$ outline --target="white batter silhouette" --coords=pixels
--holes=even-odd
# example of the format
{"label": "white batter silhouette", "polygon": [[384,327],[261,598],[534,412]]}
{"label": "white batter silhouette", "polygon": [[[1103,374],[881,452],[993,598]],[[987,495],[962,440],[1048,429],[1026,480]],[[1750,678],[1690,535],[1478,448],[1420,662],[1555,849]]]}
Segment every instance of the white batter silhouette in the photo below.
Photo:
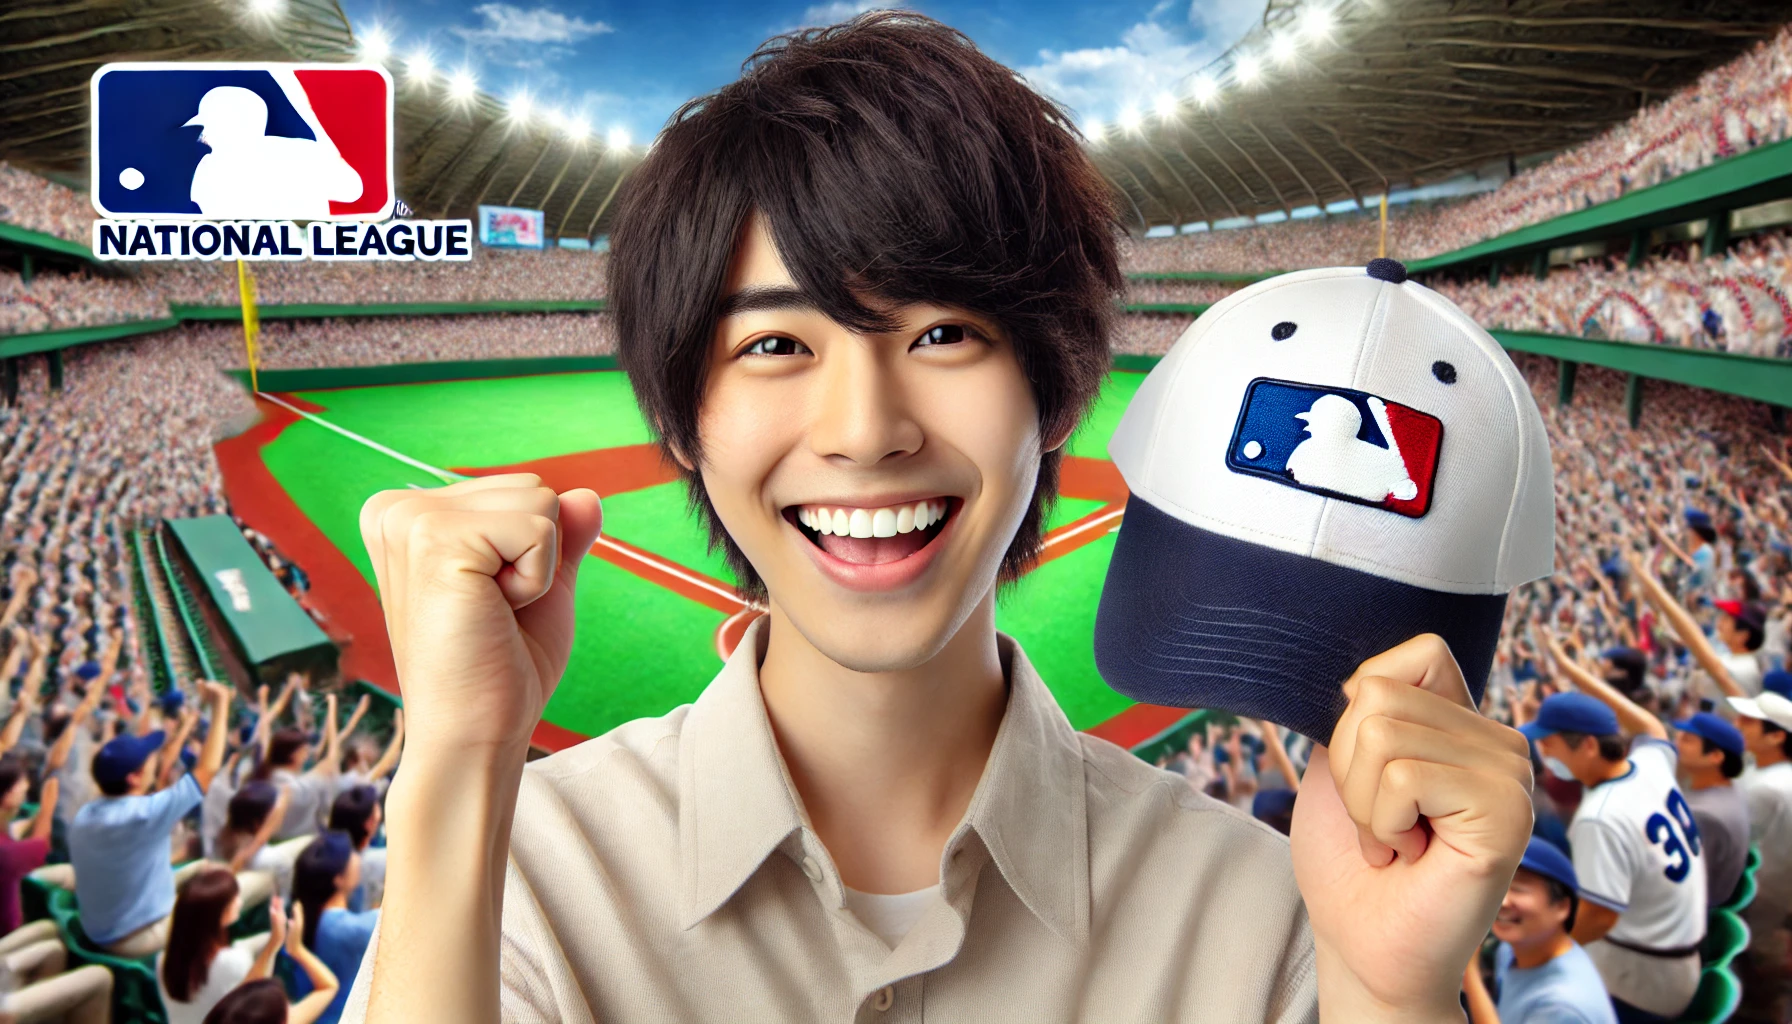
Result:
{"label": "white batter silhouette", "polygon": [[201,98],[196,115],[185,124],[203,126],[199,141],[212,150],[199,161],[192,178],[190,197],[207,217],[222,219],[313,220],[329,216],[331,201],[346,202],[359,198],[365,186],[359,174],[345,161],[316,118],[295,79],[280,85],[315,135],[316,140],[266,135],[267,103],[253,90],[231,86],[212,88]]}
{"label": "white batter silhouette", "polygon": [[1372,397],[1367,400],[1383,437],[1390,446],[1384,449],[1356,437],[1363,424],[1358,406],[1343,397],[1329,393],[1316,399],[1308,411],[1294,416],[1305,423],[1310,436],[1297,445],[1285,465],[1297,482],[1370,502],[1380,502],[1391,496],[1398,500],[1409,500],[1417,496],[1418,486],[1409,477],[1382,400]]}

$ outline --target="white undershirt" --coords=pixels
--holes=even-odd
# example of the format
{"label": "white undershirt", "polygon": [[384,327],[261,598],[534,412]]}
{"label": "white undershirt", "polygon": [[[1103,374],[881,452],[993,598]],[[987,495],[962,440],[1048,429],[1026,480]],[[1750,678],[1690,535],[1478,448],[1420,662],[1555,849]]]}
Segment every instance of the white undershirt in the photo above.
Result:
{"label": "white undershirt", "polygon": [[861,892],[849,887],[845,888],[846,907],[871,931],[892,949],[896,948],[931,904],[940,894],[940,886],[936,884],[925,889],[901,894],[874,894]]}

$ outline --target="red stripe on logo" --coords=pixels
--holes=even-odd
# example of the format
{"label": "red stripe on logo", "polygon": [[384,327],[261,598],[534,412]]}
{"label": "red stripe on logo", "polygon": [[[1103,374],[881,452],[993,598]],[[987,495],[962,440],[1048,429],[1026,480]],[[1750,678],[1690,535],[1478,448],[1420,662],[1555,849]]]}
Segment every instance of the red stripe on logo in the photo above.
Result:
{"label": "red stripe on logo", "polygon": [[373,213],[383,210],[392,197],[387,136],[389,120],[386,82],[377,72],[368,70],[317,70],[302,70],[295,73],[317,117],[346,162],[360,174],[363,182],[363,194],[354,202],[330,202],[331,214]]}
{"label": "red stripe on logo", "polygon": [[1390,498],[1383,505],[1388,509],[1413,518],[1425,515],[1430,505],[1444,424],[1437,417],[1394,402],[1387,402],[1386,407],[1391,427],[1410,479],[1417,485],[1416,497],[1406,500]]}

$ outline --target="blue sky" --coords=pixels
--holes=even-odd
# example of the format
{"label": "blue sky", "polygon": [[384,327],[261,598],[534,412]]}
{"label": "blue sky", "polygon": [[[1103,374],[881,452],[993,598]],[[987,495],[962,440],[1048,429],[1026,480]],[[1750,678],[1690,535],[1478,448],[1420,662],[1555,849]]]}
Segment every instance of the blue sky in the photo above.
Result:
{"label": "blue sky", "polygon": [[[536,103],[582,119],[600,134],[622,127],[636,143],[647,141],[682,101],[734,80],[742,60],[765,38],[796,26],[834,23],[866,8],[897,5],[895,0],[833,0],[817,4],[764,2],[597,0],[344,0],[343,6],[361,39],[378,27],[400,59],[424,49],[437,69],[468,68],[484,91],[503,99],[525,90]],[[1261,16],[1264,0],[917,0],[906,5],[965,31],[984,51],[1021,72],[1035,87],[1069,105],[1081,121],[1093,116],[1110,123],[1128,102],[1148,107],[1156,93],[1176,85],[1243,35]]]}

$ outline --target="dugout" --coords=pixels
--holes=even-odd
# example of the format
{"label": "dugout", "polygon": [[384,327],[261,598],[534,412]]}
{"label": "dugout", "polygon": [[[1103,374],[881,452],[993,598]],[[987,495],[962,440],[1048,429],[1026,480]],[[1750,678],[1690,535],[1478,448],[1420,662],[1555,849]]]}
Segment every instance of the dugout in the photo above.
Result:
{"label": "dugout", "polygon": [[315,681],[331,678],[337,673],[339,650],[266,566],[229,516],[216,515],[166,521],[184,577],[203,583],[207,619],[225,637],[253,682],[278,686],[289,672],[303,672]]}

